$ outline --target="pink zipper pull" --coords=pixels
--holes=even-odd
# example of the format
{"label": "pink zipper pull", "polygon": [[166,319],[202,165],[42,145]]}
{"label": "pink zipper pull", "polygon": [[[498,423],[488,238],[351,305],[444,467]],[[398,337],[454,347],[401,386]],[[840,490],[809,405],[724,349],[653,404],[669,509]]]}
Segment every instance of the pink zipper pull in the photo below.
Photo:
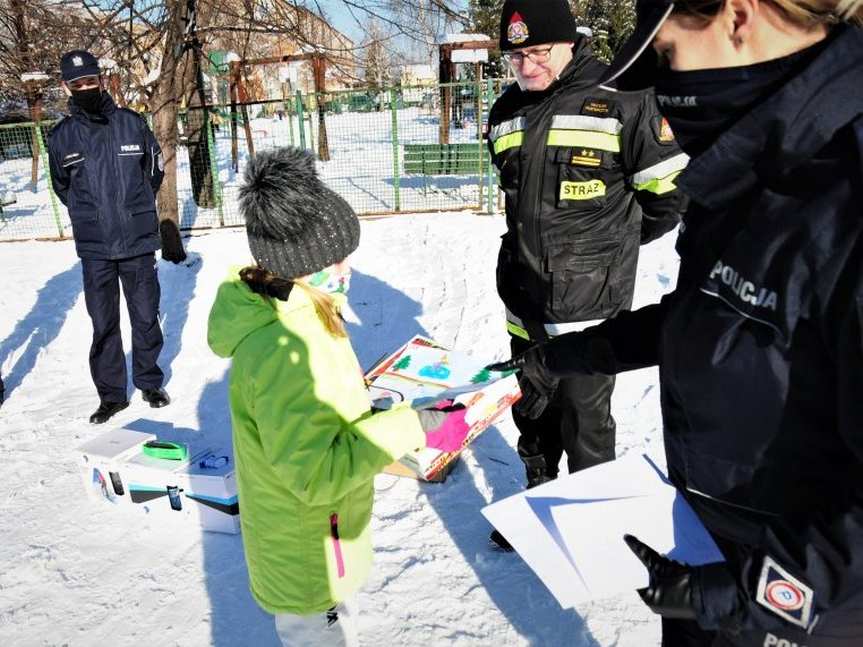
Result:
{"label": "pink zipper pull", "polygon": [[345,570],[338,529],[338,513],[333,513],[330,517],[331,536],[333,540],[335,555],[337,572],[338,578],[343,578],[345,575]]}

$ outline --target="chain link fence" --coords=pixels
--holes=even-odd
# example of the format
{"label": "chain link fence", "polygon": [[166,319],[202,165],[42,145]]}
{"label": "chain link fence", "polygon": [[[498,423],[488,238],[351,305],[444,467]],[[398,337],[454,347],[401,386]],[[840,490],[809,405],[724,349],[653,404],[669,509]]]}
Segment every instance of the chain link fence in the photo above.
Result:
{"label": "chain link fence", "polygon": [[[284,146],[296,146],[311,150],[319,156],[319,172],[327,184],[346,199],[360,216],[407,212],[470,209],[491,213],[498,209],[497,181],[484,142],[489,108],[502,90],[503,81],[490,79],[481,83],[471,82],[394,89],[337,91],[320,95],[296,93],[271,101],[193,109],[180,115],[177,155],[177,186],[181,230],[243,224],[236,199],[246,163],[254,154]],[[0,240],[72,237],[68,214],[51,189],[45,142],[51,124],[44,121],[39,129],[31,122],[0,127],[0,204]]]}

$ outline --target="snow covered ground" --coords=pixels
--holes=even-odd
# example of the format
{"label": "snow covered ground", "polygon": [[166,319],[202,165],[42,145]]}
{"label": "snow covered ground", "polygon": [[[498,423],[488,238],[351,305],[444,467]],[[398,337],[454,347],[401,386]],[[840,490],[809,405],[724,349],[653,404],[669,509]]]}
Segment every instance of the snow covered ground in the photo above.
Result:
{"label": "snow covered ground", "polygon": [[[8,396],[0,412],[0,515],[0,645],[139,646],[276,646],[272,619],[256,607],[248,591],[240,537],[195,531],[187,526],[171,526],[85,498],[76,470],[73,448],[106,430],[87,423],[98,402],[86,366],[91,327],[84,306],[79,263],[71,242],[29,242],[0,244],[0,361]],[[427,484],[383,474],[376,479],[375,571],[360,596],[362,637],[364,645],[529,645],[559,647],[650,647],[658,644],[659,624],[634,593],[564,611],[517,555],[491,551],[480,507],[521,490],[524,475],[514,449],[517,432],[508,414],[467,449],[445,484]],[[508,356],[502,307],[495,294],[493,274],[502,218],[453,213],[404,216],[363,223],[362,244],[353,258],[350,333],[364,367],[418,332],[487,360]],[[165,409],[149,409],[135,392],[131,406],[110,422],[193,443],[227,444],[230,436],[226,387],[228,363],[214,356],[205,345],[206,318],[216,290],[229,264],[248,260],[244,232],[240,229],[201,234],[186,241],[195,261],[190,267],[159,263],[165,345],[161,358],[173,403]],[[645,370],[620,376],[612,405],[618,424],[618,453],[648,449],[662,453],[656,371]],[[678,272],[673,233],[643,249],[639,266],[636,305],[653,302],[673,286]]]}

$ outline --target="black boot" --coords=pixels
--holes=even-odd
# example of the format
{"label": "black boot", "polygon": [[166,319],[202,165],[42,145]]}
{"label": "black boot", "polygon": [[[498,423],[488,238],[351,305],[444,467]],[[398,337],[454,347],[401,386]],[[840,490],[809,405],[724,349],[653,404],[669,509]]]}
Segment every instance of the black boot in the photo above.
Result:
{"label": "black boot", "polygon": [[108,421],[113,416],[120,411],[128,407],[129,403],[128,401],[120,402],[101,401],[99,406],[95,412],[90,416],[89,420],[91,424],[102,424]]}
{"label": "black boot", "polygon": [[[548,474],[547,466],[545,458],[542,454],[534,455],[523,455],[520,450],[519,457],[525,465],[527,481],[527,490],[550,481],[557,477]],[[497,530],[494,530],[488,539],[497,547],[506,552],[512,552],[514,549],[507,539]]]}
{"label": "black boot", "polygon": [[149,403],[151,408],[160,408],[166,406],[170,403],[170,398],[163,388],[158,388],[154,389],[142,389],[142,398]]}
{"label": "black boot", "polygon": [[555,479],[558,474],[550,474],[547,465],[545,458],[541,453],[537,455],[519,455],[525,466],[527,483],[527,490]]}

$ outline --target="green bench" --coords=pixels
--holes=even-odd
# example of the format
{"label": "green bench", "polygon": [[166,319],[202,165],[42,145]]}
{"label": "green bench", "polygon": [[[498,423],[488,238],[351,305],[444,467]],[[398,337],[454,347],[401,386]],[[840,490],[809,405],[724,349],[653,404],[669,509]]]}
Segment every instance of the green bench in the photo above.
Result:
{"label": "green bench", "polygon": [[431,176],[477,176],[487,173],[491,161],[488,150],[484,143],[481,148],[478,143],[457,143],[453,144],[404,144],[403,171],[404,175],[418,175],[423,177],[423,195],[427,193],[428,185],[427,178]]}
{"label": "green bench", "polygon": [[454,144],[404,144],[404,174],[427,175],[474,175],[480,173],[480,159],[482,159],[482,172],[486,171],[491,158],[485,145],[481,146],[477,143],[458,143]]}

